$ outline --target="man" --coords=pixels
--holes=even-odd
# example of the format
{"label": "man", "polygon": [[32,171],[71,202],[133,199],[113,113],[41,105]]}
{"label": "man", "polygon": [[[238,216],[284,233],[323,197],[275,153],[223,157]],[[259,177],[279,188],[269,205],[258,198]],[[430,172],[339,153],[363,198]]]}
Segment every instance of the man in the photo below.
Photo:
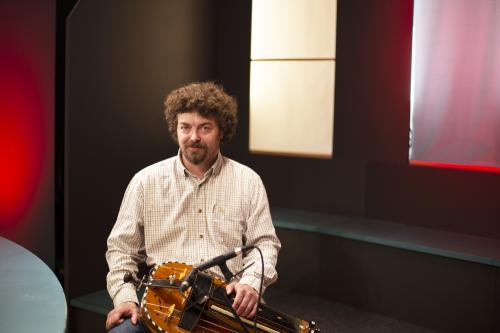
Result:
{"label": "man", "polygon": [[[174,261],[195,265],[243,245],[253,245],[260,248],[264,257],[264,277],[261,276],[261,261],[257,251],[253,251],[244,257],[237,257],[226,262],[229,268],[234,274],[253,261],[252,266],[243,272],[240,279],[229,284],[226,289],[227,293],[235,293],[233,307],[239,315],[250,318],[256,314],[259,287],[262,279],[263,290],[277,279],[275,267],[280,244],[272,224],[266,193],[260,177],[251,169],[221,155],[219,145],[230,141],[235,132],[237,120],[235,99],[224,92],[223,88],[211,82],[191,84],[171,92],[165,100],[165,116],[170,134],[180,147],[178,155],[149,166],[136,174],[126,190],[117,220],[109,236],[106,257],[110,270],[107,276],[107,287],[115,307],[108,315],[106,327],[114,332],[145,332],[144,328],[138,321],[139,313],[136,292],[133,284],[122,282],[126,272],[138,273],[137,265],[145,260],[148,265]],[[222,278],[220,268],[212,268],[209,272]]]}

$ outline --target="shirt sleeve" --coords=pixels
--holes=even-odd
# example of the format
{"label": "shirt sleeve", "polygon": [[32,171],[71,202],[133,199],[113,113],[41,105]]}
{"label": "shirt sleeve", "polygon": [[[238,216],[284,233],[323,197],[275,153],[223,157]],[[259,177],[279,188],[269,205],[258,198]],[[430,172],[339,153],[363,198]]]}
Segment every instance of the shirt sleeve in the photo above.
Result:
{"label": "shirt sleeve", "polygon": [[264,186],[260,177],[256,174],[251,185],[249,195],[250,199],[247,212],[247,227],[245,235],[247,245],[253,245],[259,248],[262,252],[264,264],[264,275],[262,279],[262,266],[260,254],[256,249],[252,250],[244,259],[245,266],[253,262],[254,264],[244,272],[239,282],[245,284],[252,286],[255,290],[259,291],[261,280],[262,280],[263,293],[266,288],[277,280],[276,264],[281,244],[275,233],[275,229],[272,222],[267,196]]}
{"label": "shirt sleeve", "polygon": [[124,275],[129,272],[136,276],[138,269],[138,263],[145,261],[143,214],[143,187],[139,177],[136,174],[129,184],[126,190],[119,212],[116,222],[107,240],[107,247],[106,258],[109,268],[109,272],[107,275],[107,288],[115,307],[120,304],[127,301],[138,303],[138,300],[135,286],[131,283],[125,283],[123,280]]}

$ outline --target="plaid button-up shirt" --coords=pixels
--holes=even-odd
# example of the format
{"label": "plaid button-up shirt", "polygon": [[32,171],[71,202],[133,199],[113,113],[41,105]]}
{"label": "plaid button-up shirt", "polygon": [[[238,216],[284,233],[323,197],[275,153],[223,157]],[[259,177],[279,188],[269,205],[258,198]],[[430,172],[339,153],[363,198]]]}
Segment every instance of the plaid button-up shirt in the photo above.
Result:
{"label": "plaid button-up shirt", "polygon": [[[135,175],[128,186],[121,205],[117,220],[108,239],[106,257],[110,270],[107,276],[107,288],[115,306],[126,301],[138,302],[135,289],[132,284],[122,282],[126,272],[137,273],[137,263],[144,261],[149,265],[153,265],[171,261],[183,262],[187,264],[195,265],[243,245],[254,245],[260,248],[264,257],[264,274],[263,285],[264,289],[278,278],[275,267],[279,250],[281,245],[276,235],[272,222],[266,193],[260,177],[251,169],[219,154],[214,164],[205,174],[203,179],[199,180],[185,169],[179,155],[157,163],[142,170]],[[234,274],[251,262],[255,263],[244,272],[239,282],[247,284],[258,290],[261,278],[261,264],[259,252],[254,250],[244,257],[239,256],[227,262],[228,267]],[[214,275],[223,277],[218,266],[209,270]]]}

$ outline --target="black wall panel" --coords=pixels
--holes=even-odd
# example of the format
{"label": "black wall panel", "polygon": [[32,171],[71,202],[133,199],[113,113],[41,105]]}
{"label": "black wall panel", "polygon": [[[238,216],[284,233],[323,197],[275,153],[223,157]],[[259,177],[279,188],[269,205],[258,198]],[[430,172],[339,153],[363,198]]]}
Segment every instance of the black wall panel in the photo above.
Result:
{"label": "black wall panel", "polygon": [[132,1],[81,0],[68,19],[67,31],[66,140],[66,277],[66,287],[71,297],[104,288],[107,269],[104,257],[107,237],[115,221],[124,191],[133,174],[148,165],[177,153],[177,148],[170,139],[162,112],[163,100],[168,91],[188,82],[213,79],[214,43],[214,13],[212,1],[148,1],[147,5]]}
{"label": "black wall panel", "polygon": [[461,233],[479,235],[485,237],[500,239],[500,207],[498,203],[500,196],[500,174],[448,169],[437,169],[425,167],[412,167],[393,164],[371,162],[367,170],[366,205],[366,212],[367,216],[401,223],[426,227],[433,229],[441,229]]}

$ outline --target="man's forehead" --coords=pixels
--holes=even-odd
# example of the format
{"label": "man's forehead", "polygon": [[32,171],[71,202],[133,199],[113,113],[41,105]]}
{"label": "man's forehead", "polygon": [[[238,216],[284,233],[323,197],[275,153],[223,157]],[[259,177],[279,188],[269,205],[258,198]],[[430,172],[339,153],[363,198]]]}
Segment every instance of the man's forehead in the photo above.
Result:
{"label": "man's forehead", "polygon": [[198,111],[193,111],[189,112],[179,113],[177,116],[178,122],[184,122],[189,123],[193,122],[200,123],[216,123],[216,121],[215,117],[210,115],[206,116],[201,115]]}

